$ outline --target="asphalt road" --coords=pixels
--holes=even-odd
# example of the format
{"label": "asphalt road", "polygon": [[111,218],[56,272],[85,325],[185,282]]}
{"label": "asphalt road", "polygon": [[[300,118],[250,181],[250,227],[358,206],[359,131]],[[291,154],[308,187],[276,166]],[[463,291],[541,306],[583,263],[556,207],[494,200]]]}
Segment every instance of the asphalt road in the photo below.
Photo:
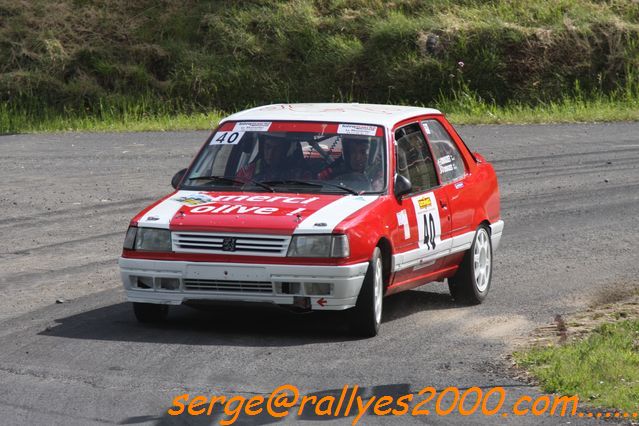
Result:
{"label": "asphalt road", "polygon": [[[500,250],[496,253],[492,289],[486,303],[472,308],[454,305],[444,284],[434,284],[386,298],[381,334],[375,339],[353,340],[344,329],[341,315],[310,314],[301,316],[266,308],[223,308],[209,313],[181,307],[173,310],[166,326],[138,325],[124,299],[116,263],[129,219],[147,204],[168,192],[172,173],[187,165],[207,134],[202,132],[176,133],[19,135],[0,138],[0,342],[0,424],[212,424],[227,417],[222,414],[193,418],[167,416],[173,397],[182,394],[264,395],[286,382],[297,386],[302,394],[338,395],[344,385],[359,385],[362,395],[402,395],[433,385],[436,389],[502,386],[508,393],[506,407],[517,395],[539,393],[536,388],[510,378],[504,359],[516,342],[536,327],[550,323],[556,314],[570,313],[615,297],[626,288],[639,286],[637,254],[639,243],[639,123],[583,125],[460,127],[468,145],[494,163],[499,176],[505,229]],[[463,424],[593,424],[584,420],[540,417],[431,417],[363,417],[361,424],[394,423]],[[281,422],[319,423],[327,418],[309,415],[285,418]],[[276,420],[263,415],[241,418],[238,424],[269,424]],[[337,424],[350,424],[355,416],[333,420]]]}

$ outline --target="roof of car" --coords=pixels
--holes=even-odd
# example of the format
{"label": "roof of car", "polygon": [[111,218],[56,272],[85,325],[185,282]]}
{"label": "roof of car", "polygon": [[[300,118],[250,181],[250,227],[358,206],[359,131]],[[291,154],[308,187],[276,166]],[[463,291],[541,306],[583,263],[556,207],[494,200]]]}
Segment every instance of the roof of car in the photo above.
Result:
{"label": "roof of car", "polygon": [[222,122],[227,121],[249,120],[254,121],[310,121],[346,123],[375,124],[390,127],[397,122],[417,116],[428,114],[442,114],[436,109],[409,106],[348,103],[300,103],[298,104],[275,104],[262,106],[242,111],[225,118]]}

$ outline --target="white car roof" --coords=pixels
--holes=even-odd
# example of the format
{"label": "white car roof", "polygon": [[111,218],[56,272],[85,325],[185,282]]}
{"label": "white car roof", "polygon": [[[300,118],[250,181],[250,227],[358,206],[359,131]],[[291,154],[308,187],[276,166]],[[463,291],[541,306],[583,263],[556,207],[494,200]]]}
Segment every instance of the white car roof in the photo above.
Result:
{"label": "white car roof", "polygon": [[391,127],[399,121],[426,114],[442,114],[436,109],[409,106],[348,103],[300,103],[298,104],[272,104],[241,111],[225,118],[220,122],[241,120],[258,121],[312,121],[327,122],[373,124]]}

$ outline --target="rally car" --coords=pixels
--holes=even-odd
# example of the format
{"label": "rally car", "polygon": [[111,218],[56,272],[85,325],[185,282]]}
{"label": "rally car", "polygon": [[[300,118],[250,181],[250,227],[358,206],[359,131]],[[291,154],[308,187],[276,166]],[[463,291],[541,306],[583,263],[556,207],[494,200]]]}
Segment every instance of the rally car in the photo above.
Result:
{"label": "rally car", "polygon": [[491,285],[493,252],[499,244],[503,229],[497,179],[493,168],[479,153],[471,152],[444,116],[436,109],[402,106],[354,104],[279,104],[253,108],[224,118],[206,141],[188,169],[181,170],[171,179],[175,191],[141,211],[130,223],[119,263],[123,283],[137,319],[142,322],[165,320],[169,305],[212,302],[241,302],[270,303],[302,311],[349,310],[347,317],[353,332],[363,336],[377,335],[381,322],[384,296],[447,278],[452,297],[460,303],[475,304],[483,302]]}

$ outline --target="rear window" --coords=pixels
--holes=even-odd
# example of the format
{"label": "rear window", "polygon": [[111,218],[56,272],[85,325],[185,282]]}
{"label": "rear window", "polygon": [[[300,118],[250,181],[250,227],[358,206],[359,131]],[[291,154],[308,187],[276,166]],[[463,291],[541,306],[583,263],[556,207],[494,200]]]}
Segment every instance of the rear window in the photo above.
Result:
{"label": "rear window", "polygon": [[427,120],[422,122],[432,149],[438,168],[442,183],[448,183],[458,179],[464,176],[466,172],[465,164],[462,156],[460,152],[452,139],[441,124],[436,120]]}

